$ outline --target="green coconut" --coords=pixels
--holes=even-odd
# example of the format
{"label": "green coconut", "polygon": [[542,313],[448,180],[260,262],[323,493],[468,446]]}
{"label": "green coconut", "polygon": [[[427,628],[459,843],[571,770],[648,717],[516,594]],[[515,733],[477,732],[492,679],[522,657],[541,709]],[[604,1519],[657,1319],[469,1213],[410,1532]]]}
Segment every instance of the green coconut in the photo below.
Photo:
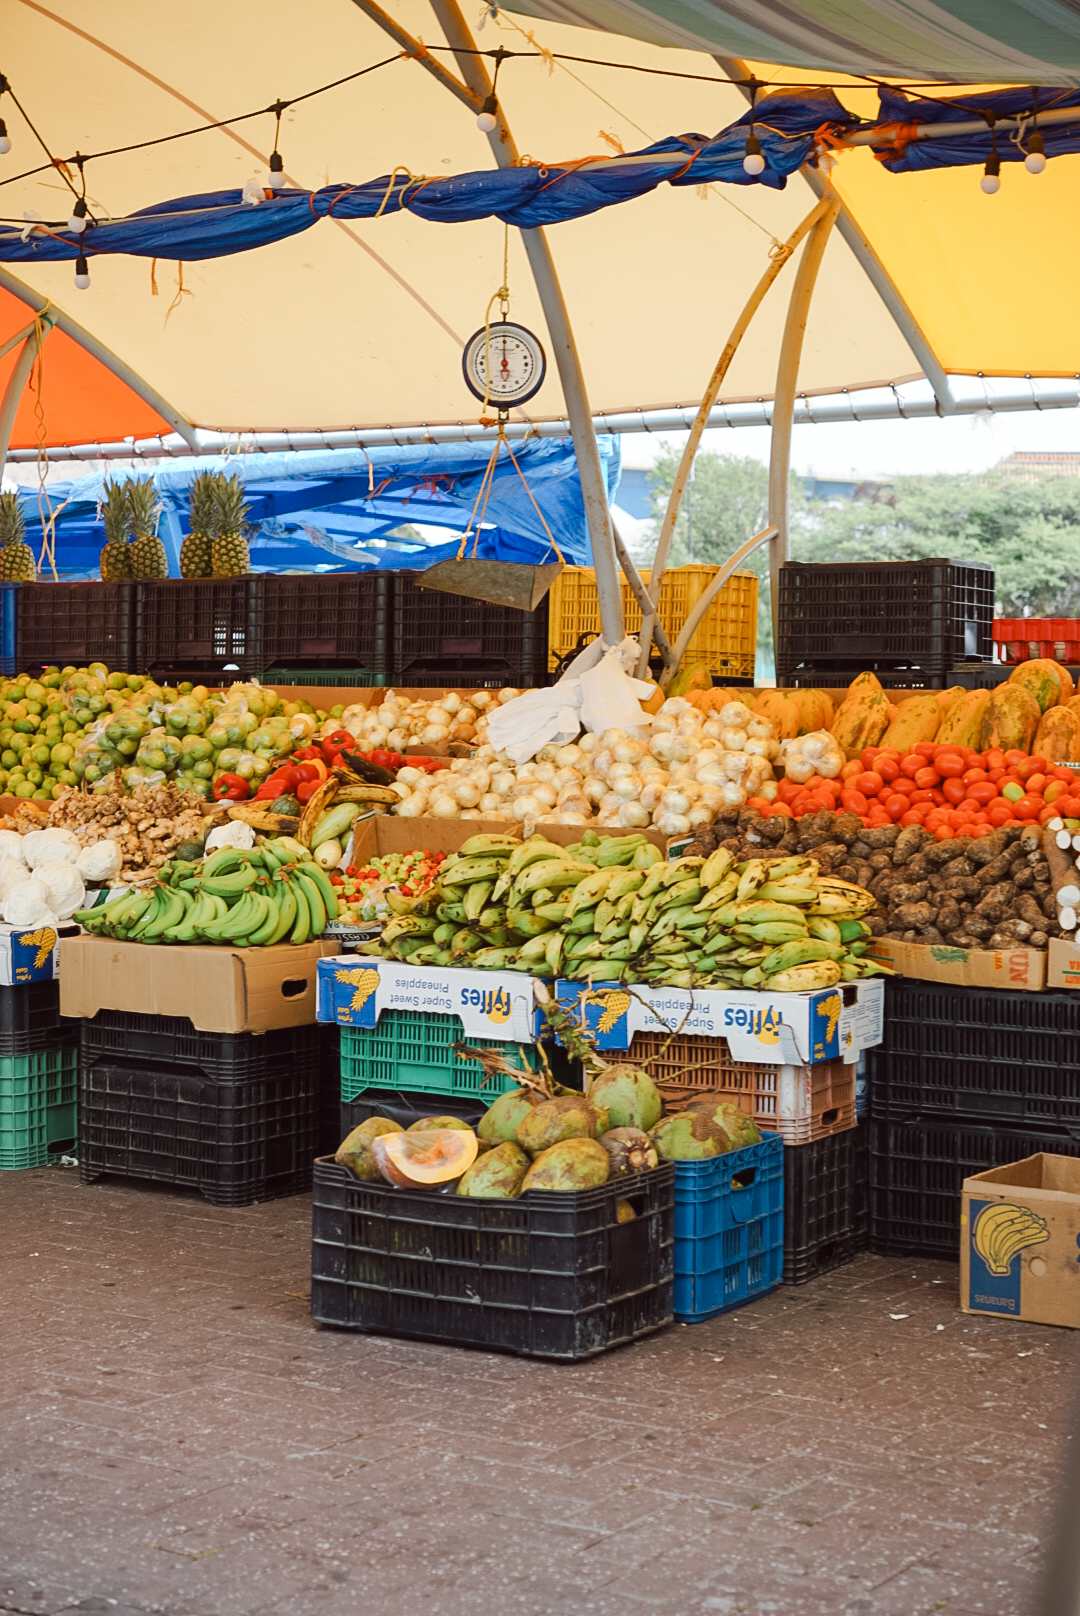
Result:
{"label": "green coconut", "polygon": [[451,1116],[435,1116],[423,1118],[411,1124],[406,1131],[456,1130],[465,1131],[472,1131],[469,1124],[460,1118]]}
{"label": "green coconut", "polygon": [[525,1175],[521,1188],[522,1195],[532,1189],[551,1191],[574,1192],[602,1186],[608,1179],[610,1167],[608,1154],[595,1139],[579,1137],[564,1140],[539,1154]]}
{"label": "green coconut", "polygon": [[594,1139],[608,1131],[608,1113],[581,1094],[574,1096],[566,1096],[540,1102],[521,1122],[517,1135],[517,1142],[534,1157],[566,1140],[583,1138]]}
{"label": "green coconut", "polygon": [[533,1090],[515,1087],[502,1095],[492,1104],[477,1125],[476,1131],[480,1139],[494,1145],[506,1142],[516,1142],[518,1129],[523,1121],[540,1102],[540,1096]]}
{"label": "green coconut", "polygon": [[665,1160],[703,1160],[728,1152],[731,1147],[729,1135],[724,1129],[699,1112],[686,1111],[665,1118],[653,1129],[650,1136],[659,1157]]}
{"label": "green coconut", "polygon": [[376,1116],[368,1119],[351,1132],[340,1146],[334,1158],[337,1163],[347,1166],[358,1179],[367,1182],[380,1182],[381,1176],[371,1154],[371,1142],[384,1134],[405,1132],[399,1124],[389,1119]]}
{"label": "green coconut", "polygon": [[522,1182],[529,1168],[529,1156],[514,1142],[504,1142],[478,1157],[466,1171],[457,1185],[456,1194],[475,1198],[506,1199],[518,1197]]}
{"label": "green coconut", "polygon": [[762,1136],[753,1119],[731,1101],[718,1099],[714,1096],[707,1096],[694,1101],[683,1109],[705,1116],[725,1130],[731,1140],[732,1148],[739,1149],[762,1142]]}
{"label": "green coconut", "polygon": [[589,1086],[588,1093],[591,1100],[608,1111],[612,1128],[630,1127],[648,1131],[659,1121],[662,1111],[662,1102],[660,1094],[648,1073],[644,1070],[627,1066],[615,1066],[609,1068],[596,1077]]}

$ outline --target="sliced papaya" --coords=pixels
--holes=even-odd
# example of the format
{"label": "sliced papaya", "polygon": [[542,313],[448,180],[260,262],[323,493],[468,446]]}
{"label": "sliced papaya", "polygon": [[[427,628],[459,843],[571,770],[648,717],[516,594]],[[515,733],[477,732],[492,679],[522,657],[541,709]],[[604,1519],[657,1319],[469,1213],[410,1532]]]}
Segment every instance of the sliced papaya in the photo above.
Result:
{"label": "sliced papaya", "polygon": [[478,1140],[472,1131],[445,1128],[383,1135],[371,1141],[371,1157],[383,1178],[396,1186],[418,1188],[457,1180],[472,1164],[478,1153]]}

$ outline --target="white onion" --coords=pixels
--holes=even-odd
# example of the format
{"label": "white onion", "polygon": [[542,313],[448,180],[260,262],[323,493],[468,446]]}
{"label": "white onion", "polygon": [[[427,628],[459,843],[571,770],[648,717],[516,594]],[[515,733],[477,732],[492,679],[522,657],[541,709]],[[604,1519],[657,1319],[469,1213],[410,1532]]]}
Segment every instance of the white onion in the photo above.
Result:
{"label": "white onion", "polygon": [[747,792],[739,785],[732,783],[723,788],[723,795],[725,804],[730,806],[741,805],[745,803]]}
{"label": "white onion", "polygon": [[600,747],[592,756],[590,760],[590,766],[592,773],[605,779],[609,769],[614,760],[609,749]]}
{"label": "white onion", "polygon": [[458,713],[462,705],[462,698],[455,692],[448,692],[440,701],[438,705],[446,712],[452,714]]}
{"label": "white onion", "polygon": [[771,723],[761,718],[752,717],[745,726],[748,736],[753,738],[770,739],[774,737],[775,732]]}
{"label": "white onion", "polygon": [[396,728],[388,732],[387,739],[387,746],[389,750],[400,752],[408,742],[408,738],[404,730]]}
{"label": "white onion", "polygon": [[608,793],[600,800],[597,811],[601,814],[617,814],[623,806],[625,799],[615,793]]}
{"label": "white onion", "polygon": [[385,747],[390,731],[380,724],[376,724],[364,732],[371,743],[369,749],[377,749]]}
{"label": "white onion", "polygon": [[721,744],[726,751],[738,752],[745,750],[748,737],[744,729],[731,726],[725,726],[720,737]]}
{"label": "white onion", "polygon": [[620,728],[612,727],[601,733],[600,738],[601,747],[611,750],[616,745],[627,740],[626,732]]}
{"label": "white onion", "polygon": [[506,687],[499,690],[497,698],[500,704],[504,704],[517,698],[522,693],[514,687]]}
{"label": "white onion", "polygon": [[698,782],[704,786],[722,786],[726,781],[726,776],[722,767],[717,763],[710,763],[698,767],[696,773]]}
{"label": "white onion", "polygon": [[692,827],[689,818],[684,815],[675,813],[662,813],[659,817],[654,819],[655,828],[664,836],[674,836],[687,833]]}
{"label": "white onion", "polygon": [[511,772],[504,770],[500,770],[491,777],[491,791],[501,797],[507,797],[516,783],[516,776]]}
{"label": "white onion", "polygon": [[558,748],[556,752],[554,760],[559,769],[573,768],[583,761],[583,750],[581,746],[572,743]]}
{"label": "white onion", "polygon": [[649,813],[640,802],[627,802],[619,812],[619,823],[629,828],[645,828],[649,823],[650,817]]}
{"label": "white onion", "polygon": [[406,800],[412,793],[411,787],[406,783],[398,779],[393,782],[389,788],[397,793],[402,801]]}
{"label": "white onion", "polygon": [[414,794],[396,809],[396,814],[401,817],[420,817],[425,811],[425,804],[423,799]]}
{"label": "white onion", "polygon": [[610,782],[612,792],[627,801],[635,801],[640,797],[644,784],[640,777],[637,773],[619,777],[614,781]]}
{"label": "white onion", "polygon": [[709,825],[713,822],[714,814],[713,809],[702,802],[691,807],[686,816],[692,828]]}
{"label": "white onion", "polygon": [[704,787],[696,806],[704,806],[709,808],[714,815],[719,808],[724,805],[723,788]]}
{"label": "white onion", "polygon": [[529,795],[523,795],[514,799],[511,805],[511,813],[513,818],[524,821],[526,818],[538,816],[546,805],[542,805],[536,798]]}
{"label": "white onion", "polygon": [[398,781],[413,786],[429,778],[425,771],[410,765],[406,765],[397,774]]}
{"label": "white onion", "polygon": [[470,695],[470,701],[472,706],[479,712],[483,712],[491,707],[493,701],[492,692],[485,690],[480,690]]}
{"label": "white onion", "polygon": [[695,744],[689,737],[676,735],[673,742],[672,758],[677,762],[685,762],[690,760],[695,751]]}
{"label": "white onion", "polygon": [[744,703],[734,699],[721,708],[717,716],[725,726],[745,729],[752,716],[751,709]]}
{"label": "white onion", "polygon": [[427,811],[432,817],[443,818],[457,818],[459,805],[452,796],[441,793],[436,793],[430,798]]}
{"label": "white onion", "polygon": [[569,767],[564,767],[557,770],[551,783],[561,792],[569,787],[580,791],[582,776],[576,769]]}
{"label": "white onion", "polygon": [[690,799],[684,792],[670,788],[662,793],[658,806],[662,813],[686,814],[690,805]]}
{"label": "white onion", "polygon": [[481,794],[477,787],[473,782],[465,780],[458,783],[454,786],[452,794],[459,807],[465,809],[470,809],[478,806]]}
{"label": "white onion", "polygon": [[649,814],[656,809],[665,788],[660,785],[646,784],[641,791],[639,799],[642,806]]}
{"label": "white onion", "polygon": [[578,748],[582,753],[587,755],[595,752],[599,747],[599,742],[596,736],[590,732],[586,732],[579,739],[577,743]]}
{"label": "white onion", "polygon": [[672,760],[675,748],[675,738],[672,733],[662,732],[653,736],[649,746],[652,756],[662,763],[667,763]]}
{"label": "white onion", "polygon": [[468,808],[461,811],[459,818],[463,820],[479,820],[485,817],[481,811],[477,808]]}
{"label": "white onion", "polygon": [[702,736],[708,739],[719,741],[723,734],[725,726],[715,717],[711,717],[707,719],[702,728]]}
{"label": "white onion", "polygon": [[536,801],[545,807],[554,807],[557,800],[557,793],[551,785],[541,781],[534,788],[532,794]]}
{"label": "white onion", "polygon": [[651,776],[665,773],[663,765],[657,757],[647,753],[641,760],[638,767],[640,772],[643,776],[647,774]]}
{"label": "white onion", "polygon": [[502,806],[503,798],[492,792],[486,792],[480,796],[478,806],[486,817],[498,811]]}
{"label": "white onion", "polygon": [[579,794],[566,794],[559,799],[556,805],[559,813],[569,813],[584,820],[591,817],[593,805],[587,798]]}
{"label": "white onion", "polygon": [[553,744],[549,743],[541,747],[535,756],[535,761],[540,764],[553,764],[560,748]]}
{"label": "white onion", "polygon": [[616,742],[612,749],[614,760],[619,763],[636,763],[645,755],[646,747],[642,742],[628,738],[625,740]]}
{"label": "white onion", "polygon": [[666,717],[676,717],[681,713],[693,707],[683,696],[676,698],[666,698],[661,708],[661,713]]}
{"label": "white onion", "polygon": [[460,724],[475,724],[478,716],[476,708],[470,703],[464,703],[457,710],[457,722]]}
{"label": "white onion", "polygon": [[750,737],[746,742],[744,749],[745,754],[752,757],[762,757],[767,759],[769,755],[769,749],[773,742],[756,737]]}
{"label": "white onion", "polygon": [[446,725],[436,724],[429,724],[423,730],[420,736],[421,744],[441,744],[449,738],[449,730]]}
{"label": "white onion", "polygon": [[555,780],[556,770],[554,764],[549,760],[543,760],[538,763],[535,769],[535,778],[540,781],[549,784]]}
{"label": "white onion", "polygon": [[652,735],[655,736],[660,733],[674,733],[676,726],[676,720],[662,713],[653,717],[651,729]]}
{"label": "white onion", "polygon": [[588,823],[588,816],[581,812],[571,810],[567,808],[559,812],[553,817],[555,823],[571,825],[580,825]]}
{"label": "white onion", "polygon": [[607,793],[607,783],[598,776],[588,775],[583,783],[583,793],[585,797],[595,803],[599,803]]}

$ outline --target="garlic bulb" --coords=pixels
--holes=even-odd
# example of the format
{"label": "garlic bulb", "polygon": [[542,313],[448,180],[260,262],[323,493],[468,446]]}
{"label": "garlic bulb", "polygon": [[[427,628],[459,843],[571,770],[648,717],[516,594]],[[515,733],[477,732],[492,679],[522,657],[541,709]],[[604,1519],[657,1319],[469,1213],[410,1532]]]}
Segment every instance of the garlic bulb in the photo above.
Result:
{"label": "garlic bulb", "polygon": [[441,818],[455,818],[458,814],[459,805],[452,796],[440,794],[433,794],[429,802],[427,811],[432,817]]}
{"label": "garlic bulb", "polygon": [[727,751],[737,752],[745,750],[748,738],[746,731],[742,729],[728,726],[724,728],[719,738],[722,746]]}
{"label": "garlic bulb", "polygon": [[487,818],[501,809],[504,799],[500,796],[491,792],[486,792],[480,796],[478,807]]}

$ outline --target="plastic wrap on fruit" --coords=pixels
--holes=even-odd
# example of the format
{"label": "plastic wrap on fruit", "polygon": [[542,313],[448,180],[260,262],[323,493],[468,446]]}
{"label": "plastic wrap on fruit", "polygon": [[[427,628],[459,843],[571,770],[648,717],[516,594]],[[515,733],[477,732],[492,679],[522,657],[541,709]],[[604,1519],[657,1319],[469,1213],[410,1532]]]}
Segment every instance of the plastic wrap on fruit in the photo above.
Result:
{"label": "plastic wrap on fruit", "polygon": [[827,731],[821,730],[786,741],[780,749],[780,759],[787,777],[797,782],[805,782],[815,773],[823,778],[834,778],[839,776],[846,760],[844,751]]}

